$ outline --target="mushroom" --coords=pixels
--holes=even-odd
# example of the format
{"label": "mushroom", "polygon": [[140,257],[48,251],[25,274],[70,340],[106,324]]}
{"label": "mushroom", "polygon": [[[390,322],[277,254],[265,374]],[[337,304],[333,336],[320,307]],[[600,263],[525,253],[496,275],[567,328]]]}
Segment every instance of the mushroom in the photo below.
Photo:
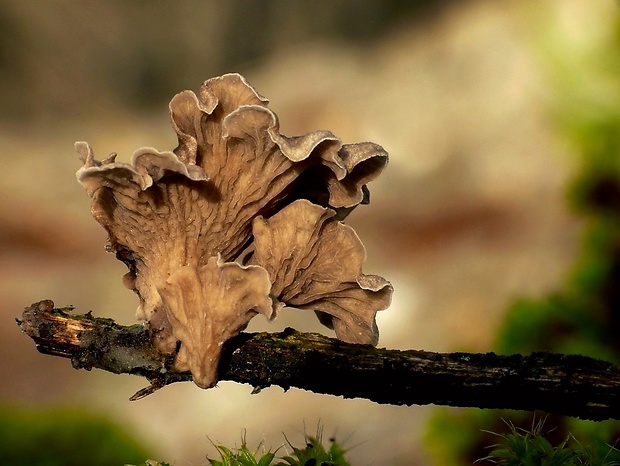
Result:
{"label": "mushroom", "polygon": [[335,330],[338,338],[347,342],[377,345],[378,331],[375,320],[376,311],[387,308],[391,298],[391,286],[384,278],[362,274],[362,266],[365,260],[365,250],[358,236],[352,228],[334,219],[335,211],[312,203],[306,200],[297,200],[268,219],[257,217],[253,223],[255,253],[249,262],[259,265],[269,273],[272,294],[276,311],[285,305],[297,308],[314,310],[322,323]]}
{"label": "mushroom", "polygon": [[259,313],[271,319],[283,305],[316,311],[321,322],[335,329],[338,338],[351,342],[377,344],[378,333],[374,314],[389,305],[392,289],[386,279],[361,273],[365,255],[364,247],[353,230],[341,222],[359,203],[368,203],[369,195],[366,184],[378,176],[388,162],[387,152],[374,143],[344,144],[329,131],[318,131],[294,138],[280,135],[278,120],[263,98],[238,74],[228,74],[205,81],[197,94],[187,90],[176,95],[169,104],[171,120],[179,144],[172,152],[143,147],[134,153],[129,163],[117,162],[115,153],[99,162],[86,142],[75,143],[83,164],[76,176],[92,199],[92,215],[108,231],[108,249],[129,267],[123,283],[139,295],[138,317],[148,325],[155,348],[174,357],[173,371],[191,371],[195,384],[206,389],[217,384],[217,367],[224,342],[244,329],[251,318]]}

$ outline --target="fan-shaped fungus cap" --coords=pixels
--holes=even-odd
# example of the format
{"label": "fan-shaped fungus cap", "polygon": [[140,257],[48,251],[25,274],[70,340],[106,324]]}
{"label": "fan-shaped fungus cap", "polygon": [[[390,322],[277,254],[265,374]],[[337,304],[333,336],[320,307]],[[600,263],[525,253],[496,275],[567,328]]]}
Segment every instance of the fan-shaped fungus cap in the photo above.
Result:
{"label": "fan-shaped fungus cap", "polygon": [[99,163],[86,142],[75,143],[83,165],[76,175],[92,199],[92,215],[109,233],[109,249],[130,268],[124,283],[140,297],[138,317],[148,322],[158,350],[176,354],[174,370],[190,370],[197,385],[207,388],[217,383],[217,365],[224,341],[240,332],[257,312],[271,318],[282,304],[317,311],[322,322],[334,328],[338,337],[346,341],[377,344],[376,312],[390,304],[391,286],[383,278],[361,274],[361,267],[365,259],[364,249],[354,230],[335,219],[342,219],[357,205],[368,200],[366,184],[377,176],[387,164],[387,154],[378,144],[366,143],[344,145],[331,132],[319,131],[291,138],[280,135],[277,116],[267,108],[267,102],[239,74],[229,74],[206,81],[197,95],[189,90],[175,95],[170,104],[171,121],[179,142],[173,152],[144,148],[137,151],[129,163],[116,162],[114,154]]}

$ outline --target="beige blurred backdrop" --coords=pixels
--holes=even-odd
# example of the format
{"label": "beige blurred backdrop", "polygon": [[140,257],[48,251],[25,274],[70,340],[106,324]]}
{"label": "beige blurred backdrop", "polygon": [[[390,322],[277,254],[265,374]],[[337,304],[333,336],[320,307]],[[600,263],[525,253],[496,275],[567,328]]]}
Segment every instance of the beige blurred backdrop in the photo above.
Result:
{"label": "beige blurred backdrop", "polygon": [[[386,147],[391,161],[381,178],[371,185],[372,203],[357,209],[346,221],[358,231],[369,252],[365,271],[390,278],[395,289],[393,306],[379,315],[380,346],[403,349],[488,351],[507,305],[514,296],[540,294],[561,284],[578,246],[579,224],[566,207],[564,192],[574,164],[574,150],[561,137],[548,106],[557,97],[549,48],[554,43],[564,54],[585,53],[603,39],[619,6],[613,0],[439,1],[190,1],[0,0],[0,297],[2,378],[0,392],[3,403],[34,406],[71,404],[106,413],[130,428],[153,448],[153,456],[179,465],[206,464],[205,453],[215,454],[209,439],[229,445],[239,444],[244,428],[250,448],[262,440],[274,447],[284,444],[283,432],[295,443],[322,422],[327,437],[337,433],[354,465],[431,465],[419,438],[432,407],[396,407],[272,387],[251,396],[251,387],[225,382],[206,392],[189,383],[170,386],[136,403],[127,399],[147,382],[134,377],[73,370],[68,361],[39,354],[28,337],[19,332],[14,320],[28,304],[45,298],[130,325],[138,299],[121,285],[125,267],[104,251],[105,233],[89,214],[90,201],[74,176],[80,164],[72,146],[75,140],[89,141],[99,159],[113,151],[124,161],[142,145],[171,150],[177,143],[168,120],[167,103],[178,90],[197,89],[204,79],[236,70],[271,101],[286,136],[327,128],[348,143],[370,140]],[[287,326],[330,334],[310,316],[290,309],[271,325],[256,317],[249,330],[279,330]]]}

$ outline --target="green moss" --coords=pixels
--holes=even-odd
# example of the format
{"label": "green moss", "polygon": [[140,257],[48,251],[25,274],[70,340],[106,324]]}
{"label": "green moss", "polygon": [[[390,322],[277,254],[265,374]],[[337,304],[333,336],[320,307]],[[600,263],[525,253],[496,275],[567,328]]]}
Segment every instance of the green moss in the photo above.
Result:
{"label": "green moss", "polygon": [[[248,448],[244,432],[240,447],[229,447],[220,444],[214,445],[220,455],[220,459],[207,458],[211,466],[351,466],[345,457],[346,451],[334,438],[329,439],[330,445],[328,449],[323,445],[322,426],[318,426],[316,436],[305,435],[305,445],[301,447],[293,446],[287,439],[288,447],[293,451],[288,455],[277,458],[276,454],[279,449],[273,452],[266,449],[262,443],[253,451]],[[171,466],[166,463],[161,463],[152,460],[136,466]]]}
{"label": "green moss", "polygon": [[248,448],[244,438],[241,447],[237,448],[229,448],[222,445],[215,445],[221,457],[221,461],[213,459],[208,459],[211,466],[270,466],[276,454],[269,451],[260,452],[262,445],[261,445],[253,452]]}
{"label": "green moss", "polygon": [[301,448],[296,447],[289,443],[289,446],[293,449],[292,454],[282,458],[283,461],[276,464],[276,466],[350,466],[350,463],[345,459],[346,450],[338,443],[334,439],[330,439],[330,446],[327,450],[323,444],[322,433],[322,429],[320,425],[315,436],[310,436],[306,435],[305,439],[306,443],[305,447]]}
{"label": "green moss", "polygon": [[541,419],[528,430],[518,428],[508,422],[509,432],[501,434],[495,434],[501,439],[498,443],[492,446],[490,453],[479,461],[506,466],[610,466],[619,464],[620,454],[615,448],[596,441],[586,444],[580,443],[571,433],[554,445],[544,434],[545,420]]}

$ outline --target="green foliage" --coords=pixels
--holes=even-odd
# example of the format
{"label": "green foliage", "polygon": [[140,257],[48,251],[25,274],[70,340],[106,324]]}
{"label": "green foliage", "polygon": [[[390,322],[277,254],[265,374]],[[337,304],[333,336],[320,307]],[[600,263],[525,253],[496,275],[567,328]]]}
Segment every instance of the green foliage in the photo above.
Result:
{"label": "green foliage", "polygon": [[[436,464],[448,464],[452,466],[463,466],[486,460],[500,464],[520,464],[508,462],[498,462],[505,453],[504,461],[520,457],[519,452],[526,451],[535,456],[534,452],[548,451],[547,444],[562,448],[570,448],[577,452],[571,461],[563,464],[570,465],[574,464],[598,466],[620,464],[620,453],[612,447],[618,438],[618,422],[609,420],[604,422],[584,421],[558,416],[547,415],[545,424],[551,426],[543,435],[542,428],[535,419],[541,414],[513,411],[440,409],[430,420],[425,436],[425,443]],[[556,456],[547,456],[557,462],[564,455],[570,457],[569,453],[557,453]],[[490,445],[495,451],[486,456]],[[504,441],[497,445],[497,436],[501,437]],[[507,425],[509,433],[500,433],[506,430]],[[548,464],[543,461],[535,464]],[[537,437],[544,436],[544,441]]]}
{"label": "green foliage", "polygon": [[71,408],[39,409],[28,409],[4,406],[0,408],[0,456],[3,464],[14,466],[100,466],[121,465],[128,461],[139,461],[147,456],[147,450],[133,438],[129,431],[101,416],[91,413],[84,409]]}
{"label": "green foliage", "polygon": [[351,466],[345,458],[346,451],[334,439],[330,439],[331,446],[325,450],[322,439],[322,429],[320,425],[315,436],[305,435],[305,446],[301,448],[296,447],[286,440],[292,451],[291,455],[283,456],[280,462],[275,463],[275,453],[263,451],[260,457],[258,451],[264,449],[261,443],[254,453],[248,449],[244,434],[242,440],[242,447],[230,449],[222,445],[215,445],[221,457],[221,461],[209,459],[211,466],[327,466]]}
{"label": "green foliage", "polygon": [[327,451],[323,445],[322,438],[322,430],[319,426],[316,437],[306,436],[306,446],[302,449],[295,447],[287,441],[293,450],[292,455],[283,457],[284,462],[279,463],[275,466],[350,466],[350,464],[345,458],[346,451],[334,439],[330,439],[331,446]]}
{"label": "green foliage", "polygon": [[434,460],[434,464],[441,465],[461,466],[470,465],[483,455],[482,450],[494,441],[490,436],[484,435],[484,429],[491,429],[496,416],[484,410],[459,410],[438,408],[428,422],[424,438],[424,446]]}
{"label": "green foliage", "polygon": [[[505,466],[576,466],[580,465],[595,466],[611,466],[620,464],[618,461],[613,461],[612,456],[618,458],[618,452],[612,447],[607,446],[603,449],[592,445],[584,447],[571,436],[566,436],[555,448],[542,432],[545,420],[541,420],[530,430],[520,429],[509,423],[510,433],[496,434],[502,438],[502,442],[493,446],[493,449],[488,456],[477,461],[478,462],[486,461]],[[568,445],[573,442],[575,446]],[[602,449],[606,451],[601,454]]]}
{"label": "green foliage", "polygon": [[569,189],[569,203],[584,219],[584,232],[581,242],[581,250],[563,289],[540,299],[519,299],[510,306],[498,336],[497,350],[502,353],[524,353],[542,350],[585,355],[620,363],[620,344],[617,338],[620,327],[620,109],[615,108],[606,112],[595,112],[594,116],[587,114],[580,119],[574,116],[570,126],[572,139],[582,153],[581,166]]}
{"label": "green foliage", "polygon": [[[221,461],[207,458],[211,466],[267,466],[271,465],[275,457],[275,453],[268,451],[265,453],[262,442],[253,453],[247,447],[245,432],[242,438],[242,444],[240,448],[231,449],[222,445],[214,445],[221,457]],[[259,450],[263,450],[260,455]]]}
{"label": "green foliage", "polygon": [[[292,454],[276,459],[276,452],[266,451],[262,441],[253,452],[247,446],[245,431],[242,437],[241,446],[230,448],[220,444],[214,445],[220,456],[220,460],[208,458],[210,466],[351,466],[345,457],[346,450],[334,439],[330,438],[330,446],[327,450],[323,444],[321,425],[319,425],[316,436],[305,435],[305,446],[301,448],[296,447],[287,440],[288,445],[292,450]],[[166,463],[161,463],[150,460],[137,466],[171,466]]]}
{"label": "green foliage", "polygon": [[521,298],[511,304],[501,327],[495,350],[499,353],[508,354],[528,354],[535,351],[547,351],[568,354],[579,354],[618,363],[618,353],[610,340],[613,336],[609,331],[609,322],[595,317],[602,310],[592,300],[588,303],[583,297],[568,292],[566,293],[555,293],[537,300]]}

